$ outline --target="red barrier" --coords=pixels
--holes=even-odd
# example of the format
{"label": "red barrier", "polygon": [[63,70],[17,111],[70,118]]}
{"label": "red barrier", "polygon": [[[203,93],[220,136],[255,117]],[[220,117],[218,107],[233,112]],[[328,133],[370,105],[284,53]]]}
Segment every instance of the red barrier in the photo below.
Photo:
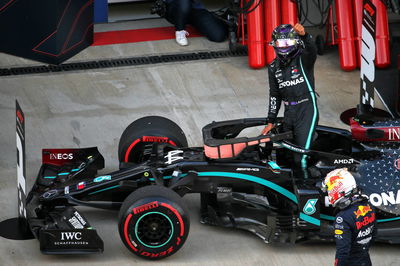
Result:
{"label": "red barrier", "polygon": [[269,64],[275,59],[275,52],[272,46],[267,44],[272,41],[272,33],[275,28],[280,25],[281,18],[280,15],[280,0],[266,0],[268,1],[264,1],[264,7],[265,25],[266,55],[266,63]]}
{"label": "red barrier", "polygon": [[351,0],[335,0],[336,16],[338,32],[338,39],[340,60],[340,64],[342,69],[346,71],[350,71],[355,69],[357,65],[356,58],[355,44],[354,41],[353,18],[352,5]]}
{"label": "red barrier", "polygon": [[[281,0],[282,22],[282,24],[290,24],[293,26],[298,23],[298,16],[297,1],[293,0]],[[266,0],[267,2],[271,0]]]}
{"label": "red barrier", "polygon": [[361,66],[361,57],[362,37],[362,28],[363,8],[363,0],[355,0],[353,1],[354,7],[354,37],[355,41],[356,57],[357,67],[360,68]]}
{"label": "red barrier", "polygon": [[250,67],[258,69],[265,66],[265,55],[264,32],[263,7],[263,3],[258,2],[263,0],[258,0],[253,3],[249,9],[254,11],[247,14],[247,29],[248,39],[247,43],[248,49],[248,59]]}
{"label": "red barrier", "polygon": [[390,64],[390,59],[389,36],[388,21],[387,10],[386,5],[380,0],[372,0],[372,3],[375,5],[377,14],[376,15],[376,54],[375,63],[376,67],[381,68],[387,68]]}

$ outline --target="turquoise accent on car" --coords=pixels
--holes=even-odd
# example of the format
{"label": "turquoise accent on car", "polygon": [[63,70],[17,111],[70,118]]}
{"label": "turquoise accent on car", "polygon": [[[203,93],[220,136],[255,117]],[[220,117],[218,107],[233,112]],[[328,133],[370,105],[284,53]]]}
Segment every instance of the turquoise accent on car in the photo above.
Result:
{"label": "turquoise accent on car", "polygon": [[[393,217],[395,218],[382,219],[378,219],[377,221],[378,223],[387,222],[393,221],[400,220],[400,217]],[[321,214],[321,216],[320,214],[321,219],[333,221],[335,220],[335,217]]]}
{"label": "turquoise accent on car", "polygon": [[[315,96],[314,91],[313,91],[311,86],[306,75],[303,67],[301,57],[300,59],[300,65],[302,72],[307,84],[313,103],[314,112],[313,114],[312,123],[308,135],[305,147],[305,149],[309,149],[310,147],[312,137],[312,133],[315,127],[315,125],[317,117],[317,110]],[[306,168],[307,167],[306,158],[308,156],[304,155],[303,155],[301,160],[301,164],[303,168]]]}
{"label": "turquoise accent on car", "polygon": [[109,190],[119,187],[119,185],[116,185],[114,186],[102,189],[89,193],[88,195],[90,195],[94,194],[108,190]]}
{"label": "turquoise accent on car", "polygon": [[301,219],[305,221],[315,225],[320,226],[320,220],[313,217],[307,215],[303,213],[300,213],[300,217],[299,215],[300,219]]}
{"label": "turquoise accent on car", "polygon": [[[173,224],[171,220],[168,216],[163,213],[159,212],[148,212],[140,217],[137,221],[135,225],[135,235],[139,242],[143,245],[150,248],[159,248],[163,246],[168,243],[171,239],[174,233],[174,229]],[[171,232],[169,237],[168,240],[163,243],[159,245],[155,246],[148,245],[142,242],[137,233],[137,229],[138,225],[142,218],[151,214],[158,214],[164,216],[169,221],[171,228]]]}
{"label": "turquoise accent on car", "polygon": [[58,173],[59,176],[69,175],[71,173],[69,172],[61,172],[63,173]]}
{"label": "turquoise accent on car", "polygon": [[74,168],[76,169],[72,169],[71,172],[75,172],[80,170],[80,168]]}
{"label": "turquoise accent on car", "polygon": [[273,170],[281,170],[280,166],[275,162],[273,161],[269,161],[268,164]]}
{"label": "turquoise accent on car", "polygon": [[296,198],[295,194],[280,186],[270,181],[258,177],[245,174],[228,172],[200,172],[199,171],[198,176],[211,176],[226,177],[235,178],[257,183],[265,186],[270,188],[283,195],[291,200],[296,203],[298,203],[297,196]]}
{"label": "turquoise accent on car", "polygon": [[45,176],[42,178],[49,179],[54,179],[57,177],[55,176]]}
{"label": "turquoise accent on car", "polygon": [[321,214],[320,213],[320,218],[325,220],[334,221],[335,219],[335,217],[327,215]]}
{"label": "turquoise accent on car", "polygon": [[100,182],[107,181],[111,180],[111,175],[106,175],[104,176],[99,176],[93,179],[93,182],[97,183]]}
{"label": "turquoise accent on car", "polygon": [[381,219],[377,220],[378,223],[385,222],[393,221],[398,220],[400,220],[400,217],[393,217],[395,218]]}
{"label": "turquoise accent on car", "polygon": [[[170,179],[174,177],[171,176],[163,176],[163,179]],[[188,175],[187,174],[184,174],[180,175],[180,177],[184,177]],[[150,181],[154,181],[154,178],[149,178]]]}

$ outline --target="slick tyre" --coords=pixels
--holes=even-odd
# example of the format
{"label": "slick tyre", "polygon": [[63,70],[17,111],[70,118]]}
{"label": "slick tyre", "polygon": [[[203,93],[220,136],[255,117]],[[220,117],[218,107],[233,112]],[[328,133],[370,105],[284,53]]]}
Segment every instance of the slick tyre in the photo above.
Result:
{"label": "slick tyre", "polygon": [[186,240],[189,233],[190,223],[188,211],[182,198],[176,193],[170,189],[160,186],[154,185],[141,188],[132,193],[124,202],[119,213],[119,232],[122,241],[131,252],[140,257],[151,260],[157,260],[165,258],[175,253],[182,247]]}
{"label": "slick tyre", "polygon": [[138,164],[147,160],[152,150],[152,144],[157,142],[160,143],[167,143],[177,147],[187,147],[187,140],[185,135],[181,128],[174,122],[166,118],[158,116],[148,116],[139,119],[131,123],[124,131],[120,139],[118,147],[118,154],[119,162],[129,163],[134,163]]}

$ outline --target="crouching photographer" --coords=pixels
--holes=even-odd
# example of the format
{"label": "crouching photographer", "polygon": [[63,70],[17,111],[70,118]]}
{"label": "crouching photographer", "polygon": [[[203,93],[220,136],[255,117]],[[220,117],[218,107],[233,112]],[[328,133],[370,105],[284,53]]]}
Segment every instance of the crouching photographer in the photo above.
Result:
{"label": "crouching photographer", "polygon": [[151,12],[156,13],[171,23],[175,26],[175,33],[176,41],[179,45],[184,46],[188,45],[187,37],[189,34],[185,29],[188,24],[192,25],[197,30],[211,41],[216,42],[222,42],[228,37],[228,27],[225,22],[219,19],[204,7],[200,0],[157,0],[153,6]]}

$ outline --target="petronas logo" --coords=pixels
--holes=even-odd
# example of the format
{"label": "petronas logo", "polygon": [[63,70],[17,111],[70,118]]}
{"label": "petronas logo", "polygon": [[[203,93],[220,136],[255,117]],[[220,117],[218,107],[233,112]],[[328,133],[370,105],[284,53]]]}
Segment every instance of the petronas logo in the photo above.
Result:
{"label": "petronas logo", "polygon": [[315,213],[316,212],[316,208],[315,206],[318,200],[319,199],[309,199],[306,203],[303,209],[303,212],[308,215],[311,215]]}

